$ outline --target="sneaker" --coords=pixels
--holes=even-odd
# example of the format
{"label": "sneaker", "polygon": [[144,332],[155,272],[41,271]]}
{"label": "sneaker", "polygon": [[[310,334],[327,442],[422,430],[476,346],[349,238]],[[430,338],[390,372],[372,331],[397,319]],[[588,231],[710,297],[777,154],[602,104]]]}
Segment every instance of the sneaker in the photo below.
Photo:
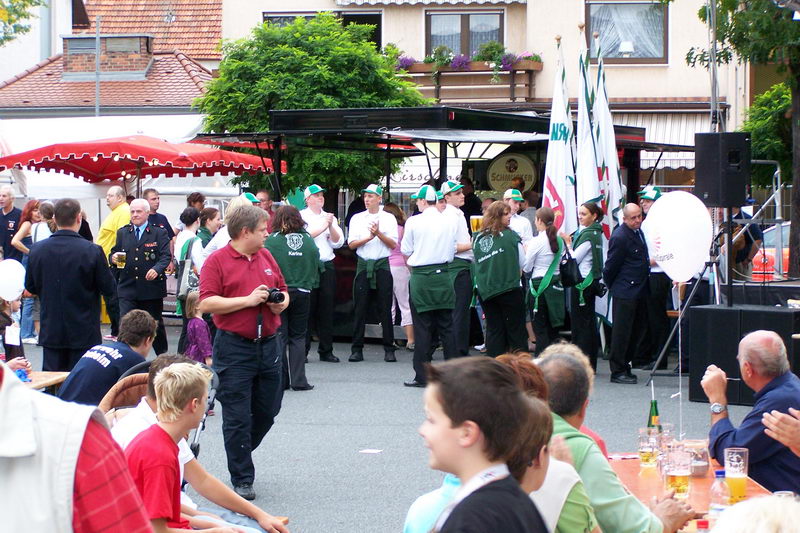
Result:
{"label": "sneaker", "polygon": [[246,500],[253,501],[256,497],[256,495],[252,483],[242,483],[234,486],[234,491],[240,496]]}
{"label": "sneaker", "polygon": [[473,347],[476,350],[482,353],[486,353],[486,345],[484,344],[480,344],[482,345],[477,345]]}
{"label": "sneaker", "polygon": [[406,344],[406,349],[413,352],[415,348],[415,343],[413,342]]}
{"label": "sneaker", "polygon": [[103,338],[105,340],[113,341],[117,341],[117,337],[113,335],[107,334],[109,335],[104,335]]}
{"label": "sneaker", "polygon": [[25,344],[34,345],[38,344],[38,338],[36,337],[31,337],[23,339],[22,338],[22,343]]}

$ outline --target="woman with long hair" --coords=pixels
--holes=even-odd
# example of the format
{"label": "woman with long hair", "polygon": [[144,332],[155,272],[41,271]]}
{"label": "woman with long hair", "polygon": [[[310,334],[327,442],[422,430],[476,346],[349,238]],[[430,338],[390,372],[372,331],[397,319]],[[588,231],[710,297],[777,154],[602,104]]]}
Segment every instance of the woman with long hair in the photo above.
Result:
{"label": "woman with long hair", "polygon": [[200,212],[200,226],[197,232],[197,237],[199,238],[203,248],[209,243],[218,230],[222,222],[219,210],[214,207],[205,207]]}
{"label": "woman with long hair", "polygon": [[524,322],[524,292],[520,280],[520,269],[524,263],[525,255],[520,236],[509,228],[511,216],[511,208],[503,202],[497,201],[489,206],[484,213],[481,230],[473,236],[473,251],[475,256],[474,271],[474,282],[485,317],[486,325],[486,348],[488,356],[495,357],[507,351],[525,350],[527,346],[527,335]]}
{"label": "woman with long hair", "polygon": [[[23,267],[27,268],[30,248],[33,244],[31,229],[36,224],[41,223],[40,204],[39,200],[31,199],[24,205],[20,218],[19,227],[17,232],[12,239],[11,244],[13,246],[24,254],[21,262]],[[34,302],[33,298],[23,298],[21,314],[20,333],[23,342],[27,344],[36,344],[38,341],[38,332],[39,326],[38,321],[33,321],[33,312]]]}
{"label": "woman with long hair", "polygon": [[[400,310],[401,319],[400,325],[404,328],[407,340],[406,348],[413,351],[415,343],[412,318],[409,301],[409,288],[410,272],[405,259],[400,250],[406,218],[405,214],[397,204],[389,202],[384,205],[384,211],[393,215],[397,219],[399,237],[396,246],[390,254],[389,259],[390,268],[393,279],[393,293],[395,301]],[[395,314],[395,305],[392,305],[392,319],[394,324]]]}
{"label": "woman with long hair", "polygon": [[523,270],[531,275],[530,290],[533,301],[533,328],[536,338],[536,354],[540,353],[556,339],[558,327],[564,324],[565,312],[564,291],[560,281],[559,263],[565,247],[564,241],[557,234],[557,229],[554,224],[555,214],[550,207],[542,207],[537,210],[535,222],[539,234],[529,241]]}
{"label": "woman with long hair", "polygon": [[306,346],[306,337],[310,311],[311,291],[318,286],[320,270],[320,257],[319,250],[314,240],[305,229],[305,222],[297,209],[289,204],[279,208],[273,216],[273,233],[266,238],[264,245],[276,260],[284,276],[290,299],[289,305],[281,314],[281,324],[279,330],[279,348],[285,359],[283,367],[284,387],[297,391],[306,391],[314,388],[307,380],[305,372]]}
{"label": "woman with long hair", "polygon": [[601,207],[592,201],[581,205],[578,210],[579,228],[570,236],[562,235],[568,247],[571,245],[571,253],[577,263],[583,281],[571,290],[571,303],[570,312],[572,336],[572,342],[588,355],[592,368],[596,370],[599,345],[598,327],[595,316],[595,298],[600,295],[603,264],[602,228],[600,223],[604,215]]}

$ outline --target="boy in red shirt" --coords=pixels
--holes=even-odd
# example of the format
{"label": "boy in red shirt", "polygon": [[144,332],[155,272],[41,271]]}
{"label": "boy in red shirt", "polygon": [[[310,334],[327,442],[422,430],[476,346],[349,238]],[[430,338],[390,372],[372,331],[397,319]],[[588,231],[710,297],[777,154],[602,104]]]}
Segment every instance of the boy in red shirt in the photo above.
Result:
{"label": "boy in red shirt", "polygon": [[[198,365],[187,363],[177,363],[165,368],[156,376],[154,382],[157,399],[157,416],[160,421],[138,435],[125,450],[128,467],[144,503],[145,510],[155,533],[173,532],[190,529],[189,523],[180,517],[180,480],[177,442],[191,430],[198,426],[206,408],[210,373]],[[243,533],[239,528],[222,527],[202,530],[207,533]]]}

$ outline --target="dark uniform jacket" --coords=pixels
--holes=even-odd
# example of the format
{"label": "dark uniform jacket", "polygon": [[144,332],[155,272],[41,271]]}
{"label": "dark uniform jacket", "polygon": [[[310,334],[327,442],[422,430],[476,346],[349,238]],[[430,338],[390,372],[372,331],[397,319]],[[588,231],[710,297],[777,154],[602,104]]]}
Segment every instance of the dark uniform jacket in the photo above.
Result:
{"label": "dark uniform jacket", "polygon": [[[172,259],[169,247],[169,239],[164,229],[148,223],[141,237],[137,242],[135,228],[132,224],[125,225],[117,231],[117,240],[109,255],[109,263],[114,253],[119,252],[127,252],[126,265],[123,270],[118,269],[119,274],[118,283],[118,297],[132,300],[140,300],[163,299],[166,295],[166,277],[164,273]],[[151,281],[146,280],[146,274],[151,268],[158,273],[158,277]]]}
{"label": "dark uniform jacket", "polygon": [[648,286],[650,266],[650,259],[644,235],[640,230],[639,235],[625,224],[621,224],[614,231],[609,241],[609,248],[603,271],[603,277],[613,297],[627,299],[634,299],[645,296],[645,290]]}
{"label": "dark uniform jacket", "polygon": [[114,281],[102,250],[99,246],[82,238],[78,233],[68,230],[58,230],[51,237],[32,246],[26,273],[25,286],[28,291],[39,296],[41,304],[41,329],[39,339],[41,345],[50,348],[84,349],[101,343],[100,320],[100,296],[113,297]]}

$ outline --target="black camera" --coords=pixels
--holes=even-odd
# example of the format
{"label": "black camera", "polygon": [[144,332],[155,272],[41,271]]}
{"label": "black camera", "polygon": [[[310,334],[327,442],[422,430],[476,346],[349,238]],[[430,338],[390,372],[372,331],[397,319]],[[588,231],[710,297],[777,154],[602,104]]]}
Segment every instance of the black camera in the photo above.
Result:
{"label": "black camera", "polygon": [[275,288],[269,288],[268,291],[268,296],[266,300],[267,303],[283,303],[285,300],[285,295],[279,289]]}

